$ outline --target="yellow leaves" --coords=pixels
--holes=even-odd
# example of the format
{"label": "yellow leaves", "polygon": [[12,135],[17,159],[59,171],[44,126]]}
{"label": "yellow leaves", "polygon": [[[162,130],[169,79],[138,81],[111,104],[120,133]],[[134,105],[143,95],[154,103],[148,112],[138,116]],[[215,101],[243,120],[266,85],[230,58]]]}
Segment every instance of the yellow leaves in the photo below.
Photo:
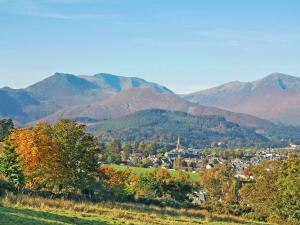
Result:
{"label": "yellow leaves", "polygon": [[31,189],[35,189],[42,188],[49,179],[56,179],[58,175],[56,171],[59,171],[62,166],[62,163],[60,159],[59,148],[59,143],[52,138],[48,123],[39,124],[33,128],[27,128],[17,129],[12,133],[12,137],[13,137],[17,146],[16,150],[18,157],[22,160],[23,164],[23,168],[24,174],[27,178],[26,183],[26,187]]}
{"label": "yellow leaves", "polygon": [[115,186],[124,185],[128,180],[131,174],[131,172],[130,170],[120,171],[113,169],[107,166],[104,166],[100,167],[99,171],[102,176],[107,179],[107,185],[111,188]]}

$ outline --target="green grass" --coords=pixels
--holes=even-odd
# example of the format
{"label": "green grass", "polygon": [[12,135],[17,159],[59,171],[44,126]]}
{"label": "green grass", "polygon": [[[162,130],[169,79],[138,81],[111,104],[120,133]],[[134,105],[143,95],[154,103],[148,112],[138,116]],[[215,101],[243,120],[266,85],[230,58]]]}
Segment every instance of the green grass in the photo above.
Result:
{"label": "green grass", "polygon": [[[115,165],[111,164],[113,165],[109,165],[110,167],[115,169],[118,170],[123,170],[130,169],[134,174],[138,175],[150,173],[154,171],[156,169],[154,168],[147,168],[137,167],[127,166],[119,165]],[[200,180],[200,174],[198,172],[194,173],[190,172],[183,172],[188,175],[192,181],[196,181],[196,182]],[[174,170],[169,170],[171,175],[176,175],[180,173],[180,171]]]}
{"label": "green grass", "polygon": [[0,201],[0,225],[48,225],[52,224],[63,225],[69,225],[73,224],[84,225],[115,225],[119,224],[144,225],[194,225],[198,224],[227,225],[241,224],[250,225],[260,225],[265,223],[260,223],[251,221],[247,221],[236,217],[213,215],[208,216],[207,212],[199,210],[178,209],[153,207],[141,205],[127,204],[100,203],[78,202],[62,200],[54,200],[39,198],[35,198],[24,195],[15,196],[10,194]]}

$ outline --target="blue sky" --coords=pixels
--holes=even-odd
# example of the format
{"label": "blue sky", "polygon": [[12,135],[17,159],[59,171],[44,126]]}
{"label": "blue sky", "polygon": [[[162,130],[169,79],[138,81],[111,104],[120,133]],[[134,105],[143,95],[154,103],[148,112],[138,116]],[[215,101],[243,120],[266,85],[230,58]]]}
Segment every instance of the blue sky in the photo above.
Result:
{"label": "blue sky", "polygon": [[57,72],[80,74],[92,74],[104,72],[128,76],[136,76],[165,85],[180,93],[185,93],[198,90],[234,80],[249,81],[257,79],[274,72],[282,72],[300,77],[300,1],[296,0],[161,0],[0,0],[0,86],[24,87]]}

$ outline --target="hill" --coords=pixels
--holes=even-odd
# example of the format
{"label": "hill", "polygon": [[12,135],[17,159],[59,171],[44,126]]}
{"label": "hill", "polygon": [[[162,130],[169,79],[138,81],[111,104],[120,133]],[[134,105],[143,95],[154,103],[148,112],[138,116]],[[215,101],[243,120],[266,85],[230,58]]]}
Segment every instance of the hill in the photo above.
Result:
{"label": "hill", "polygon": [[125,116],[138,111],[149,109],[160,109],[185,112],[190,114],[199,116],[204,115],[216,115],[224,117],[228,121],[252,128],[263,129],[272,126],[271,122],[252,116],[244,114],[231,112],[212,107],[203,106],[195,103],[192,103],[183,99],[176,95],[168,93],[160,93],[148,88],[141,88],[139,89],[130,89],[119,93],[104,101],[95,102],[90,104],[79,106],[69,107],[59,111],[43,119],[51,122],[55,122],[60,118],[88,118],[93,121],[105,120]]}
{"label": "hill", "polygon": [[92,132],[101,140],[106,141],[116,139],[123,141],[141,141],[145,140],[160,141],[171,143],[175,143],[178,135],[180,136],[182,144],[185,146],[196,147],[209,147],[220,142],[230,146],[252,146],[267,143],[268,139],[265,137],[256,133],[253,129],[245,128],[231,122],[229,122],[222,117],[214,116],[195,116],[182,112],[174,112],[156,109],[154,110],[147,110],[134,113],[124,117],[100,122],[89,127],[88,130]]}
{"label": "hill", "polygon": [[278,73],[274,73],[262,79],[252,82],[241,82],[237,81],[225,84],[217,87],[202,91],[183,96],[187,100],[209,106],[217,107],[235,112],[245,113],[269,120],[282,122],[290,124],[300,124],[300,78]]}

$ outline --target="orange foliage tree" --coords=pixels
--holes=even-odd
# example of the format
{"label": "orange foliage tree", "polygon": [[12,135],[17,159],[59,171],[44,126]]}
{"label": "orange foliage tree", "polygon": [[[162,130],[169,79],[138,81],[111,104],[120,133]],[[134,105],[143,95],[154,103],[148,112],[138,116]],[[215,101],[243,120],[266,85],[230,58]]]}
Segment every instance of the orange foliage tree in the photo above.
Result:
{"label": "orange foliage tree", "polygon": [[238,180],[234,176],[234,172],[232,167],[227,163],[223,163],[220,167],[206,170],[201,176],[200,182],[202,186],[207,193],[207,205],[211,207],[215,210],[222,212],[227,212],[228,208],[234,205],[238,205],[238,194],[239,184]]}
{"label": "orange foliage tree", "polygon": [[101,166],[99,170],[100,179],[102,183],[103,183],[106,190],[105,191],[109,197],[114,199],[123,200],[128,197],[129,194],[127,190],[130,182],[131,170],[123,170],[125,171],[116,170],[108,166]]}
{"label": "orange foliage tree", "polygon": [[60,154],[59,143],[52,137],[51,130],[51,126],[46,123],[41,123],[32,128],[27,128],[15,129],[12,135],[17,147],[16,152],[19,158],[23,163],[23,168],[24,174],[26,178],[26,187],[33,190],[37,190],[46,189],[53,186],[58,185],[62,181],[64,176],[66,176],[66,171],[61,170],[63,169],[62,162],[60,158]]}

